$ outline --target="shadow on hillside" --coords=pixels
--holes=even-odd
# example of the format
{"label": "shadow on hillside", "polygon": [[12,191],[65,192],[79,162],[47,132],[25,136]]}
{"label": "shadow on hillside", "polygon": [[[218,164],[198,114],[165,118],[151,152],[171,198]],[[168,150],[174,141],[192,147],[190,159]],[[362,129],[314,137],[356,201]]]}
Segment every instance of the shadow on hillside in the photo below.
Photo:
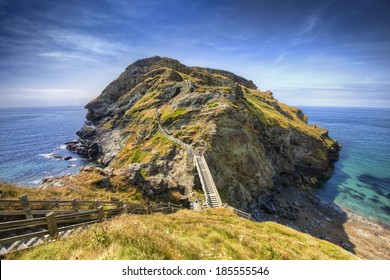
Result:
{"label": "shadow on hillside", "polygon": [[[251,211],[259,221],[273,221],[295,229],[301,232],[309,234],[317,238],[323,239],[340,246],[349,251],[355,253],[354,249],[355,245],[351,242],[343,226],[347,222],[348,216],[346,212],[332,202],[323,202],[314,192],[306,190],[302,190],[295,187],[284,187],[268,195],[263,201],[260,209]],[[271,209],[268,207],[264,207],[264,202],[272,204]]]}

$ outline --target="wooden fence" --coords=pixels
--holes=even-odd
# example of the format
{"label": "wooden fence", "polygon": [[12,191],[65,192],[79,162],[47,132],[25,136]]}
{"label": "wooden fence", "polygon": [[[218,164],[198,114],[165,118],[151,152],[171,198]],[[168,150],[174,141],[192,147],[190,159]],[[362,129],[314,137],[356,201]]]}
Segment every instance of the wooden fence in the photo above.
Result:
{"label": "wooden fence", "polygon": [[[31,239],[35,237],[41,237],[48,235],[53,238],[57,236],[61,232],[73,229],[94,223],[101,222],[107,218],[115,216],[123,213],[136,214],[149,214],[159,212],[170,214],[182,209],[181,205],[170,203],[161,203],[149,205],[134,203],[125,203],[121,201],[84,201],[72,200],[68,201],[52,200],[28,200],[28,196],[24,195],[18,200],[0,200],[0,216],[25,216],[26,219],[4,222],[0,223],[0,245],[9,244],[18,241]],[[238,216],[252,221],[256,221],[250,214],[232,207],[225,204],[224,206],[238,215]],[[51,209],[36,209],[46,207]],[[19,209],[21,210],[12,210],[12,208]]]}
{"label": "wooden fence", "polygon": [[[102,221],[107,218],[124,213],[139,214],[149,214],[157,212],[161,212],[167,214],[173,213],[183,208],[182,206],[171,203],[162,203],[151,205],[137,204],[133,203],[125,204],[120,201],[112,202],[102,201],[32,201],[28,201],[28,197],[24,196],[19,200],[0,200],[0,205],[19,204],[24,209],[21,211],[0,211],[0,215],[25,215],[27,219],[6,222],[0,223],[0,245],[9,244],[21,240],[25,240],[37,237],[42,237],[49,234],[51,238],[58,236],[59,232],[68,230]],[[44,204],[49,204],[51,208],[54,202],[58,205],[72,205],[72,209],[66,210],[31,210],[31,205],[35,203]],[[97,206],[92,210],[80,210],[79,205]],[[45,217],[32,217],[37,214],[41,215],[45,213]],[[112,208],[103,209],[103,205],[107,206]],[[67,211],[72,213],[64,213]],[[74,207],[76,204],[77,208]]]}
{"label": "wooden fence", "polygon": [[226,204],[225,203],[224,207],[230,210],[236,214],[238,216],[242,218],[249,219],[247,220],[256,221],[254,222],[258,221],[252,217],[249,213],[243,211],[230,206]]}
{"label": "wooden fence", "polygon": [[123,207],[123,201],[100,201],[74,200],[29,200],[27,195],[23,195],[17,200],[0,200],[0,216],[25,216],[28,220],[38,216],[43,216],[50,212],[54,212],[57,214],[65,214],[78,212],[84,210],[91,209],[95,209],[99,206],[105,206],[119,208]]}

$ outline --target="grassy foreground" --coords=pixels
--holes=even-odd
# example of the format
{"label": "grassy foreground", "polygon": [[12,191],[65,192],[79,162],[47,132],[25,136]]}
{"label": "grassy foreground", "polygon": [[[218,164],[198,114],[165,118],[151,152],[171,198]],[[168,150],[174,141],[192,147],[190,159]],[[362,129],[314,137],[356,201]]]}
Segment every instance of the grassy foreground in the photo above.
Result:
{"label": "grassy foreground", "polygon": [[123,215],[112,220],[94,225],[85,230],[81,230],[75,233],[68,238],[55,241],[48,244],[7,255],[6,259],[100,259],[107,260],[130,259],[150,259],[154,260],[167,259],[260,259],[358,259],[354,255],[335,245],[273,222],[256,223],[239,218],[226,209],[214,209],[206,212],[199,212],[183,210],[171,215],[158,214],[148,215]]}

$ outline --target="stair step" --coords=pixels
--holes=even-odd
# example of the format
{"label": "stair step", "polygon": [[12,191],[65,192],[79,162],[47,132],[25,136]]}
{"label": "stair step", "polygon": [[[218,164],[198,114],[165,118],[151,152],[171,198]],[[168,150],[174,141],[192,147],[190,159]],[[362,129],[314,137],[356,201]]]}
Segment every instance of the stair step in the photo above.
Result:
{"label": "stair step", "polygon": [[35,246],[36,246],[44,244],[46,242],[41,238],[40,238],[36,241]]}
{"label": "stair step", "polygon": [[21,241],[17,241],[13,243],[7,248],[8,252],[9,252],[18,248],[23,242]]}
{"label": "stair step", "polygon": [[23,242],[15,249],[18,250],[22,250],[28,248],[28,246]]}
{"label": "stair step", "polygon": [[25,242],[26,246],[31,247],[31,246],[35,246],[37,243],[39,239],[38,237],[33,237],[35,238],[32,238],[28,240]]}
{"label": "stair step", "polygon": [[8,253],[8,250],[2,245],[0,245],[0,255],[4,255]]}

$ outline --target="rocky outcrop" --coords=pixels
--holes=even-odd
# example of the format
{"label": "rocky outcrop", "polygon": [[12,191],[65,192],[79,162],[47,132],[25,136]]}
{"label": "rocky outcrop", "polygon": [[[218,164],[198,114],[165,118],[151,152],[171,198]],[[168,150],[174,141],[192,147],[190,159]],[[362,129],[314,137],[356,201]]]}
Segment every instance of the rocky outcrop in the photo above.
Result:
{"label": "rocky outcrop", "polygon": [[[308,124],[308,118],[301,110],[281,103],[273,97],[272,92],[259,90],[252,82],[227,71],[197,67],[188,67],[171,58],[153,57],[137,61],[132,64],[95,99],[86,105],[88,112],[85,123],[78,133],[79,140],[68,143],[68,148],[76,152],[98,161],[126,175],[130,183],[145,188],[144,192],[150,197],[168,189],[175,189],[184,194],[190,192],[199,185],[193,166],[184,149],[164,136],[158,128],[155,113],[158,107],[162,123],[167,132],[191,146],[196,151],[205,155],[212,174],[223,201],[243,210],[252,211],[259,209],[272,212],[272,205],[264,205],[264,197],[269,191],[286,186],[300,186],[313,185],[320,179],[329,177],[333,170],[333,161],[338,159],[339,145],[329,137],[326,130],[315,125]],[[296,214],[295,208],[286,208],[279,213],[293,219]]]}

